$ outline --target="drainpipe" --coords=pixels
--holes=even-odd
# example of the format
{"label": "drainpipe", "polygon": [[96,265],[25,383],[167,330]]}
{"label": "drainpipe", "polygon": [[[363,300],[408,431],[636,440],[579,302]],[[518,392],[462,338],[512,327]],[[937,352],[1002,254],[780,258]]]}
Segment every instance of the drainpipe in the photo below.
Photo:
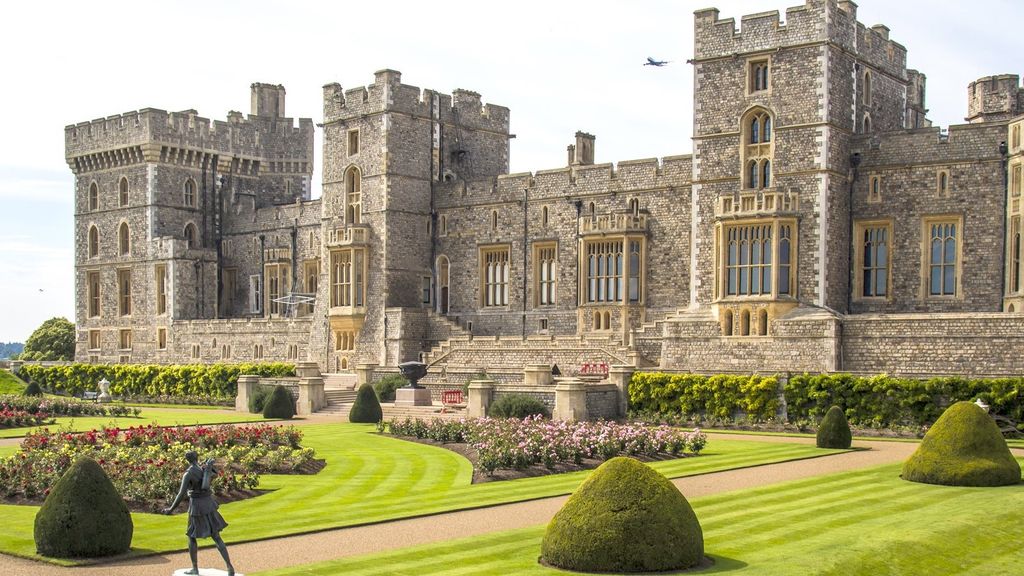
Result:
{"label": "drainpipe", "polygon": [[1003,179],[1003,207],[1002,232],[1004,243],[1003,257],[1001,259],[1001,289],[999,311],[1003,311],[1003,305],[1006,295],[1007,256],[1011,253],[1012,248],[1007,240],[1009,212],[1008,199],[1009,195],[1008,150],[1008,146],[1006,140],[999,143],[998,149],[1001,157],[1001,164]]}
{"label": "drainpipe", "polygon": [[260,302],[258,302],[258,307],[261,312],[261,316],[265,317],[267,312],[264,305],[266,288],[265,283],[265,235],[261,234],[259,235],[260,247],[260,267],[259,271],[260,287]]}
{"label": "drainpipe", "polygon": [[527,263],[528,241],[528,188],[524,188],[523,211],[523,227],[522,282],[522,339],[526,340],[527,291]]}
{"label": "drainpipe", "polygon": [[854,276],[855,266],[855,243],[857,240],[854,236],[854,214],[853,210],[855,185],[859,176],[858,166],[861,164],[862,158],[858,151],[850,155],[849,161],[852,174],[849,187],[848,204],[848,224],[850,237],[849,252],[848,291],[847,292],[846,313],[850,314],[852,310],[852,294],[855,288]]}
{"label": "drainpipe", "polygon": [[[583,301],[582,294],[583,290],[580,284],[580,267],[582,266],[582,262],[580,258],[580,226],[579,221],[581,214],[583,202],[580,198],[574,201],[574,205],[576,212],[576,254],[577,258],[576,275],[577,301],[577,309],[581,306]],[[577,326],[577,331],[579,330],[579,326]]]}
{"label": "drainpipe", "polygon": [[[298,219],[296,218],[293,222],[292,229],[290,234],[291,238],[291,258],[292,262],[290,280],[291,283],[289,293],[295,292],[297,268],[299,264],[297,257],[297,227]],[[294,307],[296,305],[290,305]]]}

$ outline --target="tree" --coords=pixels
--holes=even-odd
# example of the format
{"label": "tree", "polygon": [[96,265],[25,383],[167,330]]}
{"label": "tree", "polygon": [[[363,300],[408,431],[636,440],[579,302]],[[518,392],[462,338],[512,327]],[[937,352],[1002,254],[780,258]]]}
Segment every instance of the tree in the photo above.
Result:
{"label": "tree", "polygon": [[24,360],[74,360],[76,336],[74,324],[62,317],[56,317],[48,320],[35,330],[25,343],[24,350],[20,357]]}

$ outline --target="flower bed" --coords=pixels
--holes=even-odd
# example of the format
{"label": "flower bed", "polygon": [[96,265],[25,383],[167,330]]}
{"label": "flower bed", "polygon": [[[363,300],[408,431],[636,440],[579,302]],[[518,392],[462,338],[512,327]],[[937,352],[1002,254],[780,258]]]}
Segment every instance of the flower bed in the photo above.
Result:
{"label": "flower bed", "polygon": [[35,412],[31,412],[24,410],[10,408],[4,405],[0,404],[0,428],[5,428],[35,426],[50,423],[54,420],[46,413],[39,411]]}
{"label": "flower bed", "polygon": [[300,447],[301,432],[294,428],[268,425],[242,426],[170,428],[153,427],[107,428],[77,434],[45,430],[26,436],[18,453],[0,462],[0,492],[6,499],[33,502],[45,497],[49,489],[79,455],[89,455],[103,467],[124,499],[136,509],[157,510],[177,493],[185,467],[185,453],[191,450],[199,452],[200,460],[213,457],[217,460],[218,475],[213,484],[213,493],[221,495],[258,488],[260,473],[292,473],[310,465],[314,458],[314,450]]}
{"label": "flower bed", "polygon": [[540,464],[549,468],[568,463],[579,465],[586,459],[608,459],[618,455],[649,457],[664,455],[697,454],[706,446],[707,436],[698,429],[689,432],[666,426],[625,425],[608,422],[560,422],[545,420],[538,416],[522,419],[465,419],[456,421],[435,419],[430,421],[416,420],[392,421],[386,425],[388,432],[395,435],[427,439],[445,443],[467,443],[478,452],[477,466],[483,473],[490,474],[499,469],[521,469]]}

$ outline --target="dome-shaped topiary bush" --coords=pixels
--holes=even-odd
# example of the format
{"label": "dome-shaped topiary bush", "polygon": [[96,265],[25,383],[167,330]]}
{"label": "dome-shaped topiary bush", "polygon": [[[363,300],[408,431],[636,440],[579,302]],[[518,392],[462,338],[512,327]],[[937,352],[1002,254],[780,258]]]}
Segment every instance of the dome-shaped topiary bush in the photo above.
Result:
{"label": "dome-shaped topiary bush", "polygon": [[828,411],[819,424],[816,437],[816,444],[818,448],[847,449],[851,447],[852,441],[852,434],[846,416],[842,409],[837,406],[833,405]]}
{"label": "dome-shaped topiary bush", "polygon": [[371,385],[367,384],[363,384],[358,390],[356,398],[350,410],[349,417],[349,421],[353,423],[378,423],[383,419],[383,415],[381,406]]}
{"label": "dome-shaped topiary bush", "polygon": [[550,416],[549,410],[543,402],[536,398],[525,394],[509,394],[500,397],[491,404],[488,409],[488,416],[496,418],[513,418],[522,419],[531,416],[540,415],[546,418]]}
{"label": "dome-shaped topiary bush", "polygon": [[702,530],[695,514],[687,500],[669,480],[647,465],[631,458],[617,457],[602,464],[579,488],[549,523],[542,541],[542,561],[552,566],[570,570],[589,572],[652,572],[682,569],[694,566],[703,561],[704,547]]}
{"label": "dome-shaped topiary bush", "polygon": [[962,401],[951,405],[939,418],[926,434],[917,450],[903,465],[901,477],[906,480],[923,483],[959,486],[999,486],[1016,484],[1021,481],[1021,468],[1009,450],[996,424],[986,412],[973,403]]}
{"label": "dome-shaped topiary bush", "polygon": [[29,382],[23,392],[23,396],[31,396],[38,397],[44,395],[40,387],[35,381]]}
{"label": "dome-shaped topiary bush", "polygon": [[266,400],[262,412],[264,418],[270,418],[291,419],[295,414],[295,402],[290,392],[283,386],[277,384]]}
{"label": "dome-shaped topiary bush", "polygon": [[80,457],[72,465],[54,485],[35,517],[34,535],[37,551],[40,555],[60,558],[109,556],[125,552],[130,548],[133,534],[133,522],[127,507],[103,469],[93,460],[87,457]]}

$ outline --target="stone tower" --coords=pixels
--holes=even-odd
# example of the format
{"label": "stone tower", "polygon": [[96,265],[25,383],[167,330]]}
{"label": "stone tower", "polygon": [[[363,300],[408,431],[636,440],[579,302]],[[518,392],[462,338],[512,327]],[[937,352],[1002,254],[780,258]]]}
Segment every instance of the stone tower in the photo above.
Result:
{"label": "stone tower", "polygon": [[376,73],[373,85],[343,91],[338,83],[324,86],[323,253],[328,279],[318,297],[329,320],[328,368],[341,370],[359,363],[393,364],[417,357],[425,339],[423,318],[436,288],[432,281],[434,256],[433,187],[437,182],[496,176],[508,170],[508,109],[481,103],[479,94],[459,89],[451,96],[402,84],[399,71],[383,70]]}

